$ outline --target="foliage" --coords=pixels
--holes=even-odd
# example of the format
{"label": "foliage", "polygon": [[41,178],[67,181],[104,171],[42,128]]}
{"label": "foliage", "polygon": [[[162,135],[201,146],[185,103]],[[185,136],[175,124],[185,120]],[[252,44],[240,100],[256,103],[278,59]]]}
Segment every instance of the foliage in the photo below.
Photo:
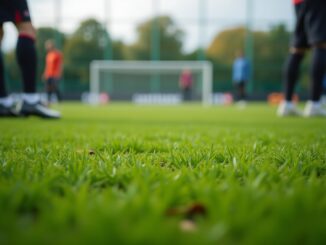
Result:
{"label": "foliage", "polygon": [[235,55],[238,50],[244,50],[245,38],[245,32],[246,32],[245,28],[242,27],[226,30],[218,34],[214,39],[210,45],[207,50],[207,56],[216,61],[220,63],[224,63],[227,65],[231,66],[233,62]]}
{"label": "foliage", "polygon": [[[53,38],[60,41],[64,53],[65,61],[65,70],[64,75],[66,82],[73,82],[75,86],[65,86],[74,88],[72,92],[74,92],[78,86],[82,88],[87,87],[89,79],[89,65],[92,60],[99,59],[103,59],[124,60],[128,59],[143,60],[148,60],[153,58],[152,38],[156,37],[159,42],[159,52],[157,52],[161,60],[197,60],[204,56],[201,52],[206,52],[206,57],[214,63],[214,87],[215,91],[228,91],[232,89],[231,76],[232,63],[237,50],[246,49],[246,28],[240,27],[226,30],[219,33],[208,47],[206,51],[197,50],[187,53],[183,53],[183,31],[175,24],[174,20],[167,16],[160,16],[148,20],[140,24],[137,29],[137,37],[135,42],[129,45],[117,40],[111,40],[110,35],[100,22],[94,19],[90,19],[83,21],[74,33],[67,36],[54,29],[45,27],[38,30],[38,38],[37,47],[39,58],[39,65],[38,78],[44,68],[44,41],[49,38]],[[283,25],[273,26],[270,31],[256,31],[252,33],[253,37],[253,66],[254,91],[260,93],[266,93],[273,91],[280,90],[282,86],[282,74],[283,64],[287,54],[290,34]],[[20,81],[20,74],[15,59],[14,53],[12,52],[6,55],[6,61],[9,81]],[[307,74],[304,78],[306,87],[307,81]],[[12,87],[17,87],[17,84],[11,83]]]}
{"label": "foliage", "polygon": [[255,87],[257,91],[272,90],[280,89],[283,79],[283,67],[288,53],[290,40],[290,34],[283,25],[273,27],[269,32],[263,32],[257,33],[255,37],[254,54],[255,54],[254,59],[254,77],[256,81],[256,85]]}
{"label": "foliage", "polygon": [[[255,81],[255,92],[264,92],[282,89],[281,88],[283,64],[288,52],[289,40],[290,34],[282,24],[278,26],[274,26],[269,32],[259,31],[252,32],[253,38],[253,50],[252,65],[254,73],[253,78]],[[212,59],[216,67],[215,80],[222,84],[221,86],[227,87],[226,84],[231,84],[231,77],[232,65],[236,52],[240,50],[247,51],[245,46],[246,38],[246,29],[242,27],[231,29],[222,32],[217,35],[207,50],[207,56]],[[248,58],[252,58],[249,55],[247,52]]]}
{"label": "foliage", "polygon": [[89,80],[89,65],[91,61],[96,60],[105,59],[105,55],[107,46],[110,39],[108,33],[100,23],[94,19],[88,19],[90,20],[83,21],[78,28],[67,41],[64,48],[65,62],[65,66],[67,77],[78,80],[83,83],[87,83]]}
{"label": "foliage", "polygon": [[149,60],[151,59],[153,32],[155,32],[156,27],[158,32],[153,35],[157,35],[160,45],[160,60],[177,60],[181,59],[182,55],[182,46],[183,32],[179,29],[171,18],[167,16],[160,16],[149,20],[139,25],[137,29],[138,35],[137,41],[129,47],[129,58],[133,59],[144,60]]}

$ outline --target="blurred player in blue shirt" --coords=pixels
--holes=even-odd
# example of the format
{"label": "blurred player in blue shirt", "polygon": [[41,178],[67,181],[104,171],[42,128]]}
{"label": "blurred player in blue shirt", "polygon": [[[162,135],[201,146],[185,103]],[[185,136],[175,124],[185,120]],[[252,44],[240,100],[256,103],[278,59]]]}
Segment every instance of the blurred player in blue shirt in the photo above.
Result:
{"label": "blurred player in blue shirt", "polygon": [[237,100],[240,102],[244,102],[246,98],[246,94],[245,87],[248,82],[249,82],[250,74],[250,65],[249,60],[245,58],[244,53],[241,51],[237,53],[237,56],[233,64],[233,83],[236,88],[237,92]]}

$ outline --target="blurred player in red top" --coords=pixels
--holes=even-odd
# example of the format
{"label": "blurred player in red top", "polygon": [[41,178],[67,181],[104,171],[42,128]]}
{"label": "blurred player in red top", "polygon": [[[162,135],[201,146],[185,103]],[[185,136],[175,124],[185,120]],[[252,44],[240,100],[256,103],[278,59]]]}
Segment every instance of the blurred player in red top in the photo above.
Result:
{"label": "blurred player in red top", "polygon": [[61,96],[59,90],[59,82],[62,76],[63,61],[63,57],[61,52],[57,49],[53,40],[48,40],[45,44],[46,52],[47,50],[46,61],[45,70],[43,76],[44,81],[45,79],[46,85],[46,90],[48,97],[48,103],[50,103],[52,94],[56,95],[59,102],[61,100]]}
{"label": "blurred player in red top", "polygon": [[192,98],[191,93],[193,82],[193,76],[191,70],[187,69],[183,70],[180,76],[179,83],[180,88],[182,89],[183,95],[183,100],[186,101],[191,101]]}
{"label": "blurred player in red top", "polygon": [[312,57],[310,77],[311,77],[311,90],[310,99],[305,108],[303,115],[307,117],[316,116],[326,116],[326,111],[321,107],[320,98],[321,100],[323,79],[326,69],[326,0],[292,0],[295,8],[296,16],[296,25],[290,50],[290,54],[285,69],[285,74],[284,78],[285,82],[285,101],[280,106],[278,110],[278,116],[300,115],[302,114],[295,106],[292,102],[292,99],[297,81],[299,80],[299,74],[300,66],[307,50],[312,49]]}

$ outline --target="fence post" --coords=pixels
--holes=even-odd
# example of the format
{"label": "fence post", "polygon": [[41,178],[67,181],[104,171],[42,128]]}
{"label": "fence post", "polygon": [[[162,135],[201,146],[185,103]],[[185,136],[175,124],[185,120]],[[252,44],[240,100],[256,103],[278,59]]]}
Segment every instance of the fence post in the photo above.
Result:
{"label": "fence post", "polygon": [[254,90],[254,83],[255,85],[254,78],[254,48],[253,27],[253,10],[254,6],[253,4],[253,0],[247,0],[246,3],[246,12],[247,20],[246,27],[245,48],[245,52],[246,56],[250,63],[250,71],[251,69],[249,81],[248,88],[250,94],[253,94]]}

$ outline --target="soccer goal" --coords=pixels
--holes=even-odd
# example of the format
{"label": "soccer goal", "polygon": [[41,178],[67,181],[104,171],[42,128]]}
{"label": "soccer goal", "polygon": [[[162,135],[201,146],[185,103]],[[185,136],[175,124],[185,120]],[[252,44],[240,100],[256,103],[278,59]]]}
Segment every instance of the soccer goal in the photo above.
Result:
{"label": "soccer goal", "polygon": [[[213,68],[211,63],[207,61],[93,61],[90,66],[90,93],[92,97],[99,98],[102,93],[107,93],[111,100],[130,100],[136,103],[159,104],[175,104],[183,101],[183,92],[180,85],[181,74],[186,70],[191,73],[191,85],[190,92],[191,101],[202,101],[203,105],[208,105],[212,104],[213,83],[212,78]],[[94,104],[99,100],[94,99]]]}

